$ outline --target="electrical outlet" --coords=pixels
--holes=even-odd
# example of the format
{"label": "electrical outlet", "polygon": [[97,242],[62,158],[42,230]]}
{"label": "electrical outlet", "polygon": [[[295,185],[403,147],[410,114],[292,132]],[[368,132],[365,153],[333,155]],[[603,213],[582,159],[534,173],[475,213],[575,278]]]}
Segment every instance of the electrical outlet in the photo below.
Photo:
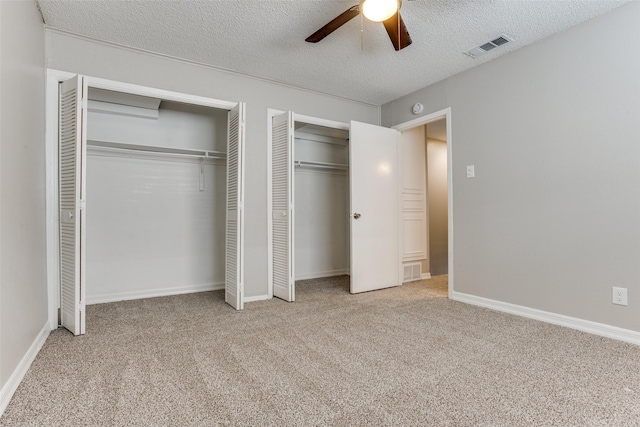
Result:
{"label": "electrical outlet", "polygon": [[628,305],[627,298],[627,288],[613,287],[612,288],[612,303],[614,304],[627,306]]}

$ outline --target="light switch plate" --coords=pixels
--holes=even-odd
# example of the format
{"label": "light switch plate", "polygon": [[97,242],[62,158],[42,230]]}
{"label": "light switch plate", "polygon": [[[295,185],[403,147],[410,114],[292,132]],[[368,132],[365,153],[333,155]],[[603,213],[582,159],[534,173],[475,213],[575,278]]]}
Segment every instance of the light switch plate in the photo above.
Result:
{"label": "light switch plate", "polygon": [[475,177],[475,170],[474,165],[468,165],[466,168],[467,178],[471,178]]}

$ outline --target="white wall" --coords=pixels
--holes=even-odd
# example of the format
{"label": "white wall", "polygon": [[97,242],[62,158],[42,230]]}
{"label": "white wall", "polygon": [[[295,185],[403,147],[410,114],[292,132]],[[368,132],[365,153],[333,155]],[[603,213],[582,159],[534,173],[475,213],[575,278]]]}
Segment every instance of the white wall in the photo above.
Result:
{"label": "white wall", "polygon": [[91,154],[90,149],[87,164],[87,214],[86,291],[88,304],[201,290],[222,289],[224,283],[226,192],[226,167],[222,164],[205,163],[204,168],[204,191],[199,190],[200,163],[194,160],[139,157],[126,158]]}
{"label": "white wall", "polygon": [[2,112],[0,120],[0,295],[0,386],[3,400],[13,391],[9,380],[16,381],[16,372],[20,363],[46,326],[47,320],[46,254],[45,250],[45,172],[44,125],[45,121],[44,100],[45,81],[44,60],[44,27],[34,2],[11,2],[1,1],[0,6],[0,108]]}
{"label": "white wall", "polygon": [[295,280],[322,277],[349,273],[349,179],[348,172],[311,169],[297,169],[295,173]]}
{"label": "white wall", "polygon": [[47,64],[50,68],[114,80],[230,101],[243,101],[247,103],[246,179],[245,238],[245,297],[266,295],[268,291],[267,278],[267,151],[267,107],[306,115],[344,122],[354,120],[377,124],[379,120],[379,107],[355,102],[282,85],[264,80],[242,76],[191,63],[80,38],[59,32],[47,30]]}
{"label": "white wall", "polygon": [[[640,2],[633,2],[600,17],[401,98],[383,106],[383,124],[392,125],[412,119],[410,106],[417,102],[424,103],[426,114],[451,106],[453,163],[454,281],[455,291],[633,330],[640,332],[640,199],[637,186],[640,181],[640,119],[640,59],[635,54],[640,36]],[[611,305],[611,286],[628,287],[629,303],[627,307]],[[465,166],[475,164],[476,178],[466,179]]]}

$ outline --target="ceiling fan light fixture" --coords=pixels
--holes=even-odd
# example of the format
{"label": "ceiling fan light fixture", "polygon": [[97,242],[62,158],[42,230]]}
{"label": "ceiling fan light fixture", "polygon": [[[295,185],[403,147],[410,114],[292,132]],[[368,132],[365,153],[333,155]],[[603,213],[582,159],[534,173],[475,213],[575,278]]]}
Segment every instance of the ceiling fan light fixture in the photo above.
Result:
{"label": "ceiling fan light fixture", "polygon": [[384,21],[392,17],[398,10],[400,6],[400,0],[361,0],[360,9],[365,17],[371,21],[378,22]]}

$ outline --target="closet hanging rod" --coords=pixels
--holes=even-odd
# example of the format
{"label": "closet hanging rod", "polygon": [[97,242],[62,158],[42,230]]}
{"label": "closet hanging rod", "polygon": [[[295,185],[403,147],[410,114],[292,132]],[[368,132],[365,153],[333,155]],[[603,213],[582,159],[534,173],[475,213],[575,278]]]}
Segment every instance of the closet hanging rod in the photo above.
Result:
{"label": "closet hanging rod", "polygon": [[132,144],[118,143],[106,141],[88,140],[86,145],[112,152],[134,152],[155,155],[173,157],[181,157],[207,159],[226,159],[226,153],[216,151],[187,149],[182,149],[165,147],[138,145]]}
{"label": "closet hanging rod", "polygon": [[312,161],[295,160],[294,163],[296,167],[303,167],[320,168],[324,169],[343,170],[348,170],[349,168],[348,164],[329,163]]}

